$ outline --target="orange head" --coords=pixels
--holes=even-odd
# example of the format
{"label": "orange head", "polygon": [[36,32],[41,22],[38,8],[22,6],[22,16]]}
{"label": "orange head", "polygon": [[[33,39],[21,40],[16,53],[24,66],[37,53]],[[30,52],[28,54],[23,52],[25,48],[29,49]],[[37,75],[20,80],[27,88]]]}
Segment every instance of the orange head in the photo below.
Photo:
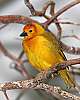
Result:
{"label": "orange head", "polygon": [[23,33],[19,35],[21,36],[29,39],[39,35],[43,34],[45,30],[44,29],[40,24],[32,22],[33,23],[29,23],[25,25],[23,29]]}

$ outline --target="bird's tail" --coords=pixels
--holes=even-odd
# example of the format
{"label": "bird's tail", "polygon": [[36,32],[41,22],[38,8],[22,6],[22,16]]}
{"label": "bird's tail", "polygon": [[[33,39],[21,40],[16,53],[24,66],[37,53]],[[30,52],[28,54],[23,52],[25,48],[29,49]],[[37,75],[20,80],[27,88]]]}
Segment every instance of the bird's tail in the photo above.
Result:
{"label": "bird's tail", "polygon": [[63,69],[65,70],[60,70],[59,72],[60,76],[64,81],[66,85],[66,86],[70,88],[71,87],[75,87],[75,82],[67,70],[68,69]]}

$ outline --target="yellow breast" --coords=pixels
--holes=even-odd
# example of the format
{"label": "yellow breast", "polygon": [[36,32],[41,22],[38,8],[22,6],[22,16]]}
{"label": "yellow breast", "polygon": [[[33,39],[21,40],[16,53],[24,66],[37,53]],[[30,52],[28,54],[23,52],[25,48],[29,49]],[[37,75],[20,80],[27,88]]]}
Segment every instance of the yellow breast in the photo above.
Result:
{"label": "yellow breast", "polygon": [[23,46],[25,53],[26,53],[31,64],[37,69],[41,71],[42,70],[47,70],[53,66],[51,65],[57,64],[55,63],[59,62],[59,59],[58,54],[55,48],[55,47],[52,42],[48,40],[43,36],[36,36],[36,37],[28,41],[27,42],[24,38],[23,45]]}

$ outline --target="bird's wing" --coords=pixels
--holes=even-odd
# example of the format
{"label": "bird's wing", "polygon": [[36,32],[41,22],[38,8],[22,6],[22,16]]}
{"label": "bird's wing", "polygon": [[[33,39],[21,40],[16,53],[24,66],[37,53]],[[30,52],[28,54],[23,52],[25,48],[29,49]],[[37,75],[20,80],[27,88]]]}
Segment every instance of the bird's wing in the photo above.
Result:
{"label": "bird's wing", "polygon": [[49,32],[46,31],[46,34],[44,34],[44,38],[45,36],[55,47],[55,48],[60,55],[61,55],[64,60],[67,60],[63,52],[59,42],[56,37],[55,37],[53,33]]}

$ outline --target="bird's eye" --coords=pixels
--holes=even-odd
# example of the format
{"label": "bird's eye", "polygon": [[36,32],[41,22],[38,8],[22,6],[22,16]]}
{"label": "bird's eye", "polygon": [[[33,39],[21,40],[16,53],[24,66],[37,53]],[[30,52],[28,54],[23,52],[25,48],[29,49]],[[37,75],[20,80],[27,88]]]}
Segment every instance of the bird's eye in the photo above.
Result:
{"label": "bird's eye", "polygon": [[29,30],[29,32],[32,32],[32,30]]}

